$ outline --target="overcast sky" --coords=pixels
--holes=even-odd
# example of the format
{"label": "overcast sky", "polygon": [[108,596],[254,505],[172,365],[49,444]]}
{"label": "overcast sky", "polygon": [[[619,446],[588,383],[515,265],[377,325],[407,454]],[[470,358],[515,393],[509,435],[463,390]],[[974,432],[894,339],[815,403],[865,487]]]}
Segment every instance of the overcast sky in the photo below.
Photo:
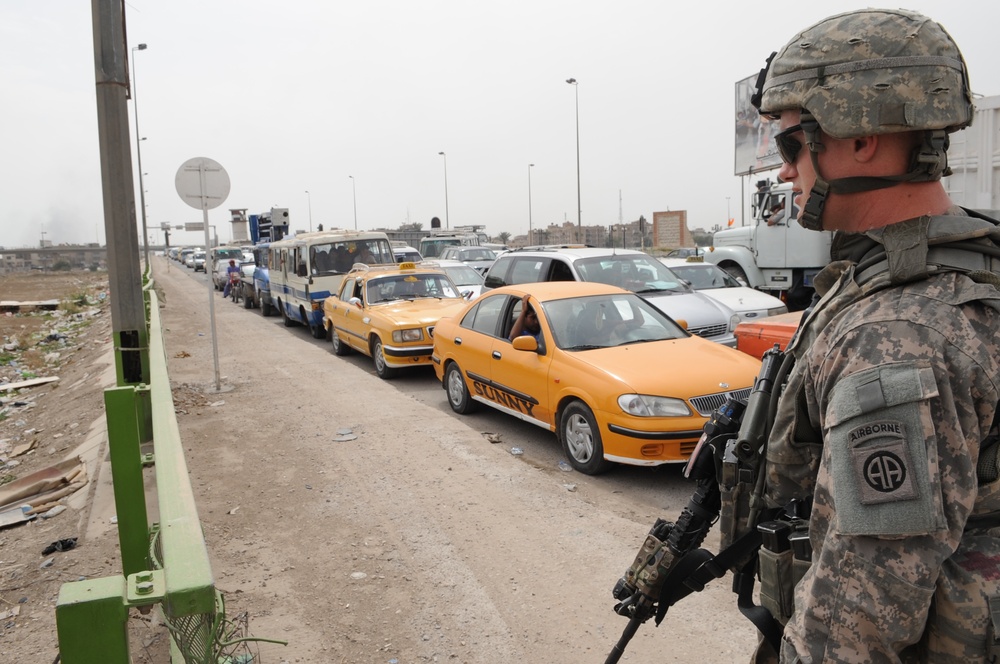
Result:
{"label": "overcast sky", "polygon": [[[389,1],[125,0],[129,47],[148,44],[134,59],[149,229],[201,220],[201,213],[181,201],[173,186],[178,168],[191,157],[209,157],[225,167],[232,181],[229,200],[209,214],[223,240],[229,239],[229,208],[256,213],[275,207],[289,207],[293,228],[354,227],[355,190],[358,228],[396,227],[405,222],[484,225],[488,233],[526,234],[529,222],[529,169],[532,226],[577,220],[576,92],[578,96],[582,224],[606,225],[665,210],[687,210],[689,228],[707,228],[741,216],[748,184],[734,174],[734,84],[759,70],[767,56],[804,27],[828,15],[862,6],[853,2],[803,3],[551,0],[393,0]],[[0,246],[37,246],[41,238],[57,243],[105,241],[98,144],[91,3],[84,0],[0,0],[0,90],[3,94]],[[928,0],[910,6],[942,23],[963,49],[975,94],[1000,95],[999,3]],[[199,243],[203,234],[178,232],[172,244]]]}

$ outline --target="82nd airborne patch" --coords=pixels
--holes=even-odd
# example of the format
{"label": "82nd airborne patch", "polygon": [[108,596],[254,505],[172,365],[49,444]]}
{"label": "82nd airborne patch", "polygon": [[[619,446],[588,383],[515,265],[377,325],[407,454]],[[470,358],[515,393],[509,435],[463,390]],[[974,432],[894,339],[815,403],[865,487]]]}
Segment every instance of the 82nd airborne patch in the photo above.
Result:
{"label": "82nd airborne patch", "polygon": [[916,498],[916,493],[904,425],[901,421],[887,420],[864,424],[850,431],[848,437],[853,465],[860,494],[860,502],[867,505],[894,502]]}

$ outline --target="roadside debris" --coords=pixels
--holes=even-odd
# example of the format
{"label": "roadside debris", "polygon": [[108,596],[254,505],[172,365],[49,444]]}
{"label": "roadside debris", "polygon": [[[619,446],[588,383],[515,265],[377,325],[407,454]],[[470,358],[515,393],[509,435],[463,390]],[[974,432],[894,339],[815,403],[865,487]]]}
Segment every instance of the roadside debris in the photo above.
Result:
{"label": "roadside debris", "polygon": [[502,443],[502,438],[501,434],[492,432],[482,432],[483,437],[491,444]]}
{"label": "roadside debris", "polygon": [[337,430],[336,434],[333,439],[334,442],[345,442],[349,441],[356,440],[358,437],[351,428],[342,428]]}
{"label": "roadside debris", "polygon": [[77,537],[71,537],[73,538],[68,538],[57,540],[53,542],[44,548],[41,555],[48,555],[52,553],[73,550],[77,545]]}

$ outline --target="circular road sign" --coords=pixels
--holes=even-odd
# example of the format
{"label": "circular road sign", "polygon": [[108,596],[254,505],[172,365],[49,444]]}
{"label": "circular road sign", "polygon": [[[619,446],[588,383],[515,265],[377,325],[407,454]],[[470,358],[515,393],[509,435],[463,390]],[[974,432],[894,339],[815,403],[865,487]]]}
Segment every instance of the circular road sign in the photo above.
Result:
{"label": "circular road sign", "polygon": [[230,179],[225,169],[212,159],[202,157],[189,159],[178,169],[175,179],[175,187],[178,194],[185,203],[196,209],[204,210],[213,209],[223,204],[228,197],[231,186]]}

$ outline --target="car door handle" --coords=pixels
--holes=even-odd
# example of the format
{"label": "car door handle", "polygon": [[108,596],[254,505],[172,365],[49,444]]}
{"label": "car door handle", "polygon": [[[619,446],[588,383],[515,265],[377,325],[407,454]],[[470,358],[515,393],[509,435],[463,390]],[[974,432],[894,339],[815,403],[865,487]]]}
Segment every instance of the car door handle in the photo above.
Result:
{"label": "car door handle", "polygon": [[462,345],[463,342],[461,337],[455,337],[454,340],[455,345],[459,345],[458,346]]}
{"label": "car door handle", "polygon": [[499,360],[502,358],[502,354],[498,351],[493,351],[492,354],[493,359]]}

